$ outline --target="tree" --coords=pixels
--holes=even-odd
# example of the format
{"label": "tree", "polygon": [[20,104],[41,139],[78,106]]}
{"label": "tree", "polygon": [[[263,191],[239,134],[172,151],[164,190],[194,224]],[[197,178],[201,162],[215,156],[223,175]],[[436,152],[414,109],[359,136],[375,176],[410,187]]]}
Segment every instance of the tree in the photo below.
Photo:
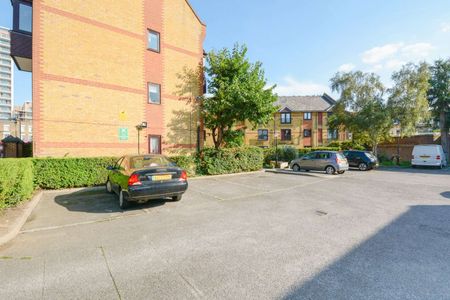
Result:
{"label": "tree", "polygon": [[429,87],[429,80],[430,76],[429,67],[426,63],[421,63],[417,65],[412,63],[408,63],[401,68],[401,70],[393,73],[392,78],[394,85],[389,91],[388,106],[392,119],[401,127],[400,136],[409,136],[415,133],[417,124],[426,122],[429,118],[429,108],[427,94]]}
{"label": "tree", "polygon": [[429,105],[432,109],[433,115],[439,122],[441,137],[441,143],[447,157],[447,161],[449,158],[449,149],[448,136],[449,126],[450,90],[450,59],[445,60],[437,60],[430,68],[431,75],[429,80],[430,88],[428,94]]}
{"label": "tree", "polygon": [[392,123],[387,107],[383,98],[386,89],[380,80],[379,76],[373,73],[364,73],[359,71],[344,73],[337,73],[331,80],[331,86],[333,91],[340,93],[340,98],[335,106],[333,110],[333,115],[330,117],[329,124],[331,128],[345,127],[353,133],[360,136],[366,136],[371,146],[374,153],[377,154],[377,147],[380,142],[388,136]]}
{"label": "tree", "polygon": [[233,126],[238,122],[242,122],[248,120],[254,127],[259,123],[266,123],[272,118],[276,108],[274,104],[276,97],[273,92],[274,86],[267,88],[261,62],[251,63],[246,56],[247,52],[247,47],[236,44],[231,50],[225,48],[217,52],[212,51],[207,55],[205,71],[208,76],[208,91],[212,96],[203,101],[202,115],[207,128],[211,130],[214,143],[216,149],[224,145],[224,137],[233,136]]}

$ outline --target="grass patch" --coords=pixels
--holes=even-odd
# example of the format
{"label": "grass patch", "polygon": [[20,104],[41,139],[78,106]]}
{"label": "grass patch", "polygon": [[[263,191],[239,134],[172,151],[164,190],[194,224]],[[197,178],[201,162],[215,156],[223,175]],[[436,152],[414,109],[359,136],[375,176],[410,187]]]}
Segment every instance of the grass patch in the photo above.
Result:
{"label": "grass patch", "polygon": [[390,161],[382,161],[384,162],[380,162],[380,166],[387,167],[394,167],[407,168],[411,167],[411,162],[409,161],[400,161],[399,165],[396,164],[396,162]]}

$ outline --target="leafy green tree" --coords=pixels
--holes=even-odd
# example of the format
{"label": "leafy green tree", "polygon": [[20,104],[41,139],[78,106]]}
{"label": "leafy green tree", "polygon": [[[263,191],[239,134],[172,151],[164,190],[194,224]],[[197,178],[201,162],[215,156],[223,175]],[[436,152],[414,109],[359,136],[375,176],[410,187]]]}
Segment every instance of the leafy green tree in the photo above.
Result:
{"label": "leafy green tree", "polygon": [[401,130],[400,133],[402,137],[413,135],[416,131],[417,124],[429,121],[429,109],[427,95],[429,87],[429,80],[430,76],[429,67],[426,63],[417,64],[409,63],[402,67],[399,71],[393,73],[392,78],[394,85],[389,91],[388,106],[393,121],[400,125]]}
{"label": "leafy green tree", "polygon": [[247,47],[236,44],[231,50],[225,48],[217,52],[212,50],[207,56],[205,70],[208,77],[208,91],[212,96],[203,101],[202,113],[205,125],[205,127],[211,130],[215,148],[219,148],[225,144],[224,137],[228,137],[232,136],[233,127],[236,123],[248,120],[254,127],[259,123],[265,124],[272,118],[273,114],[276,110],[274,104],[276,97],[273,92],[274,86],[267,88],[261,62],[251,63],[246,56],[247,52]]}
{"label": "leafy green tree", "polygon": [[368,141],[371,146],[374,153],[377,154],[377,145],[388,136],[392,124],[390,116],[387,106],[383,98],[386,88],[381,82],[379,76],[373,73],[365,73],[358,71],[345,73],[337,73],[331,80],[331,86],[333,91],[340,93],[340,98],[335,106],[333,110],[333,115],[330,117],[329,124],[331,128],[335,128],[344,127],[349,130],[355,135],[367,137]]}
{"label": "leafy green tree", "polygon": [[449,156],[449,145],[448,140],[450,109],[450,59],[445,60],[437,60],[430,68],[431,75],[429,80],[430,86],[428,94],[429,105],[432,109],[433,115],[439,122],[441,137],[441,143],[448,160]]}

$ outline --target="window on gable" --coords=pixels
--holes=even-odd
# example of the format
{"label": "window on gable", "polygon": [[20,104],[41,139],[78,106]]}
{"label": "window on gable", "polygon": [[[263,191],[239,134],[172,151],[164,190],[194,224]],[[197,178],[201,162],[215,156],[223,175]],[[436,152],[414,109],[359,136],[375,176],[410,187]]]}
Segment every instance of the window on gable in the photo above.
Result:
{"label": "window on gable", "polygon": [[312,118],[312,113],[310,112],[305,112],[304,115],[304,120],[311,120]]}
{"label": "window on gable", "polygon": [[281,113],[281,124],[291,124],[291,113],[289,112],[287,113]]}

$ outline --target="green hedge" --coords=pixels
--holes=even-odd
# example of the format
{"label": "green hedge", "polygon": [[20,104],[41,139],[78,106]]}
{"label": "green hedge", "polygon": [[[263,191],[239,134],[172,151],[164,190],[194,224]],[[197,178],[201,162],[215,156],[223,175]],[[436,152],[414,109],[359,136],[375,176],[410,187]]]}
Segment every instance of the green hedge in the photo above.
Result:
{"label": "green hedge", "polygon": [[0,159],[0,209],[16,205],[21,201],[30,198],[34,190],[33,181],[33,164],[31,159]]}
{"label": "green hedge", "polygon": [[222,149],[208,148],[203,149],[201,158],[199,161],[198,169],[202,175],[213,175],[235,173],[260,170],[263,166],[264,157],[262,148],[257,147],[245,146],[247,147],[227,148]]}
{"label": "green hedge", "polygon": [[44,189],[55,189],[79,187],[105,184],[108,172],[105,167],[114,164],[117,159],[110,157],[103,157],[99,158],[51,158],[33,159],[34,169],[34,185]]}
{"label": "green hedge", "polygon": [[181,168],[187,171],[188,175],[188,176],[192,176],[196,175],[197,167],[197,160],[194,156],[186,155],[182,155],[178,156],[171,156],[170,159],[174,162]]}

